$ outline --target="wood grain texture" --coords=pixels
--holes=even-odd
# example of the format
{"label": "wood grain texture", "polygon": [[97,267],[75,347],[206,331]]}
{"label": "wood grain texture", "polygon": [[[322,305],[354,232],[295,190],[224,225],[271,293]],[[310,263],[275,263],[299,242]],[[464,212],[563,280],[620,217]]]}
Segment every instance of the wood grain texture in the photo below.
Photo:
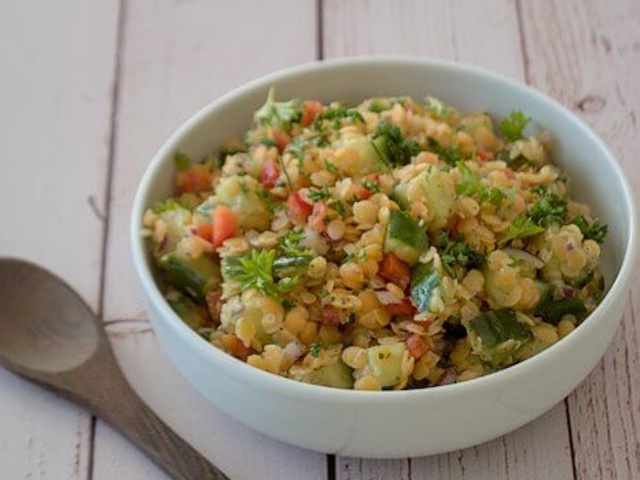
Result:
{"label": "wood grain texture", "polygon": [[[105,194],[118,0],[106,0],[101,2],[8,0],[0,3],[0,61],[3,73],[0,77],[0,101],[4,116],[0,137],[3,151],[0,197],[3,225],[0,231],[0,254],[27,257],[63,275],[94,308],[98,308]],[[83,479],[87,478],[90,450],[91,417],[83,411],[1,370],[0,376],[0,479]]]}
{"label": "wood grain texture", "polygon": [[[470,0],[438,1],[403,0],[399,2],[365,1],[342,2],[335,0],[324,0],[324,49],[326,57],[382,53],[395,53],[443,57],[483,66],[520,80],[525,80],[524,62],[518,25],[518,11],[515,1],[495,0],[480,2]],[[397,478],[416,479],[507,479],[511,478],[534,479],[545,478],[572,479],[573,475],[570,440],[565,405],[560,404],[540,419],[500,439],[472,448],[448,454],[420,459],[406,460],[376,461],[346,458],[337,458],[338,478],[345,480]]]}
{"label": "wood grain texture", "polygon": [[[523,33],[528,52],[528,68],[530,83],[546,91],[571,108],[595,129],[610,146],[622,164],[635,192],[640,188],[640,171],[637,167],[637,153],[640,149],[638,122],[640,115],[640,4],[636,1],[620,1],[591,0],[587,1],[567,1],[522,2]],[[636,276],[622,324],[604,359],[590,376],[569,398],[569,408],[575,452],[576,473],[578,479],[640,479],[640,335],[637,328],[640,315],[637,264]]]}
{"label": "wood grain texture", "polygon": [[[114,174],[111,196],[105,303],[105,320],[145,318],[145,309],[130,259],[128,230],[131,203],[139,180],[156,150],[183,121],[217,96],[244,82],[268,72],[299,63],[314,60],[316,55],[316,13],[314,0],[223,1],[137,0],[125,2],[124,26],[116,139]],[[282,22],[281,18],[296,18],[294,22]]]}
{"label": "wood grain texture", "polygon": [[[126,366],[126,376],[146,402],[183,437],[235,480],[262,478],[267,479],[291,479],[320,480],[325,478],[326,463],[324,456],[277,442],[251,430],[219,411],[192,389],[161,350],[147,323],[137,322],[135,330],[122,322],[108,326],[113,347],[120,363]],[[94,480],[109,480],[116,478],[123,480],[139,480],[167,478],[145,459],[134,454],[121,438],[101,423],[96,432],[97,441],[94,462]]]}

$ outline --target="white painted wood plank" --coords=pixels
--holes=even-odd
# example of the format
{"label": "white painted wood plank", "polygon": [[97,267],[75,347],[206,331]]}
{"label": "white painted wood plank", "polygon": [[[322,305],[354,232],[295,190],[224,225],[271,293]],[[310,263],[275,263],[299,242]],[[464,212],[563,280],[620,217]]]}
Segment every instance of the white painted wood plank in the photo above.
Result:
{"label": "white painted wood plank", "polygon": [[[108,329],[115,352],[130,382],[152,409],[182,436],[235,480],[252,479],[291,479],[320,480],[325,478],[326,465],[325,456],[280,443],[255,432],[220,411],[193,390],[161,350],[147,322],[137,322],[135,330],[123,323],[111,324]],[[128,443],[104,424],[99,424],[96,433],[96,451],[94,459],[94,480],[145,480],[168,478],[146,459],[138,455]]]}
{"label": "white painted wood plank", "polygon": [[[640,138],[637,133],[640,114],[640,4],[636,1],[579,0],[563,2],[522,2],[525,42],[530,53],[528,67],[532,84],[550,93],[575,111],[599,133],[617,155],[636,193],[640,187],[640,171],[637,167],[637,153],[640,149]],[[640,337],[637,320],[640,316],[638,269],[636,264],[636,275],[631,299],[627,306],[623,323],[603,361],[589,377],[569,398],[569,410],[576,453],[576,473],[578,479],[640,479],[640,348]]]}
{"label": "white painted wood plank", "polygon": [[130,207],[139,180],[152,156],[172,131],[191,115],[217,96],[244,82],[274,70],[316,59],[316,13],[314,0],[223,1],[136,0],[125,3],[124,42],[117,123],[115,166],[111,197],[105,306],[105,319],[145,318],[145,310],[131,262],[128,241]]}
{"label": "white painted wood plank", "polygon": [[[42,264],[65,277],[95,309],[98,305],[103,224],[90,205],[103,212],[107,167],[118,1],[82,2],[71,0],[34,1],[6,0],[0,3],[0,97],[4,118],[0,135],[3,157],[0,179],[0,209],[3,225],[0,231],[0,254],[25,257]],[[86,479],[90,455],[90,415],[0,369],[0,371],[0,479]]]}
{"label": "white painted wood plank", "polygon": [[[362,0],[349,2],[324,0],[324,50],[327,57],[379,53],[396,53],[433,56],[459,60],[491,69],[524,81],[524,64],[520,44],[516,3],[509,0],[494,0],[479,2],[471,0],[440,1],[436,0],[391,2]],[[564,404],[558,406],[537,421],[511,434],[480,446],[448,454],[423,459],[379,461],[345,458],[337,458],[338,479],[420,478],[500,479],[519,478],[525,479],[554,478],[568,479],[573,477],[569,435]]]}
{"label": "white painted wood plank", "polygon": [[[175,128],[190,115],[218,95],[248,80],[273,70],[316,59],[316,5],[314,0],[217,1],[137,0],[126,2],[117,119],[115,159],[111,198],[105,302],[105,320],[147,318],[131,264],[128,239],[130,205],[139,179],[155,151]],[[140,344],[125,339],[114,342],[128,372],[144,372],[134,384],[158,411],[183,435],[235,478],[325,478],[326,462],[324,455],[300,451],[269,439],[241,426],[206,403],[172,368],[158,350],[152,338]],[[95,439],[95,479],[162,477],[149,462],[105,426],[99,423]],[[121,323],[120,328],[129,329],[128,323]]]}

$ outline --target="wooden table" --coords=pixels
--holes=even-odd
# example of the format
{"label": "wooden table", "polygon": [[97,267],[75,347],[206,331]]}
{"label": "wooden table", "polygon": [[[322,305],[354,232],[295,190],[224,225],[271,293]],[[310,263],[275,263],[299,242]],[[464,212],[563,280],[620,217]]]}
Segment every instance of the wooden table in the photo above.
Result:
{"label": "wooden table", "polygon": [[[63,275],[104,319],[115,350],[128,378],[144,399],[183,436],[235,479],[319,480],[324,479],[640,479],[640,348],[638,275],[620,328],[603,361],[575,392],[540,419],[502,438],[473,448],[429,458],[379,461],[327,456],[285,445],[248,429],[211,406],[184,381],[159,348],[149,324],[131,264],[128,243],[129,210],[137,182],[155,150],[182,121],[219,94],[272,70],[322,58],[380,53],[443,57],[480,65],[528,83],[553,96],[587,121],[616,153],[636,191],[640,188],[640,118],[640,0],[405,0],[396,2],[381,0],[214,0],[5,0],[0,3],[0,103],[4,119],[0,133],[2,149],[0,253],[27,257]],[[4,480],[39,479],[145,480],[167,478],[107,426],[76,407],[0,370],[0,478]]]}

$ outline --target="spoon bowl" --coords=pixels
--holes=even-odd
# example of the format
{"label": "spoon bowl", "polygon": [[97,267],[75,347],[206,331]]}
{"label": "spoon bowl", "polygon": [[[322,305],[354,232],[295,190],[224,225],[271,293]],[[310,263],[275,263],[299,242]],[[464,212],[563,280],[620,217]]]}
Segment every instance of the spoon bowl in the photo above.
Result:
{"label": "spoon bowl", "polygon": [[146,454],[171,477],[177,480],[208,479],[223,480],[228,478],[176,434],[149,409],[128,384],[116,361],[101,322],[77,293],[55,275],[33,264],[17,259],[0,259],[0,363],[22,377],[46,387],[84,407],[119,431]]}

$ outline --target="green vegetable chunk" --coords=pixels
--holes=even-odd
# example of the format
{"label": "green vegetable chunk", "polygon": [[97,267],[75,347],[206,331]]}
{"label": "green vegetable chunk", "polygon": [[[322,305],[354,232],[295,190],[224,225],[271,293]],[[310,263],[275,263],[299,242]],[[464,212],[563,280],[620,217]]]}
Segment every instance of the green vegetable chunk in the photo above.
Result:
{"label": "green vegetable chunk", "polygon": [[162,256],[158,262],[159,266],[165,273],[169,283],[178,288],[197,300],[202,300],[207,291],[213,288],[220,283],[220,274],[217,266],[211,257],[204,255],[194,258],[189,257],[175,252],[171,252]]}
{"label": "green vegetable chunk", "polygon": [[396,210],[391,210],[389,224],[387,232],[386,248],[402,260],[412,265],[416,263],[423,252],[427,250],[428,246],[428,239],[425,230],[410,216],[404,212]]}
{"label": "green vegetable chunk", "polygon": [[586,312],[586,308],[583,301],[578,297],[574,297],[554,299],[554,294],[555,286],[544,282],[536,281],[536,286],[540,293],[540,299],[532,313],[536,316],[543,318],[545,322],[557,325],[564,315],[570,314],[576,316],[578,320],[581,320]]}
{"label": "green vegetable chunk", "polygon": [[515,311],[504,309],[485,312],[472,319],[466,326],[473,350],[483,359],[495,367],[513,363],[515,355],[534,338],[531,331],[517,320]]}
{"label": "green vegetable chunk", "polygon": [[403,379],[402,370],[402,361],[406,350],[405,343],[396,343],[389,345],[382,345],[371,347],[367,349],[367,363],[372,376],[377,379],[382,387],[393,387],[401,383]]}
{"label": "green vegetable chunk", "polygon": [[170,306],[183,321],[193,329],[198,329],[204,326],[208,323],[208,317],[202,306],[198,305],[190,298],[176,290],[171,290],[167,293],[166,298]]}
{"label": "green vegetable chunk", "polygon": [[436,271],[434,267],[433,260],[425,264],[420,264],[415,267],[412,273],[411,286],[411,298],[420,313],[428,311],[432,300],[441,281],[441,277]]}
{"label": "green vegetable chunk", "polygon": [[336,357],[334,361],[322,367],[305,374],[300,380],[307,383],[335,388],[352,389],[354,381],[351,368],[346,365],[339,357]]}
{"label": "green vegetable chunk", "polygon": [[295,99],[285,102],[275,102],[275,90],[273,87],[269,90],[267,99],[264,105],[254,113],[254,121],[258,124],[264,126],[279,127],[287,130],[291,128],[292,123],[300,120],[302,113],[302,103],[299,99]]}
{"label": "green vegetable chunk", "polygon": [[523,138],[523,132],[527,125],[531,119],[518,110],[511,111],[510,116],[500,122],[499,129],[503,137],[508,141],[512,142]]}

